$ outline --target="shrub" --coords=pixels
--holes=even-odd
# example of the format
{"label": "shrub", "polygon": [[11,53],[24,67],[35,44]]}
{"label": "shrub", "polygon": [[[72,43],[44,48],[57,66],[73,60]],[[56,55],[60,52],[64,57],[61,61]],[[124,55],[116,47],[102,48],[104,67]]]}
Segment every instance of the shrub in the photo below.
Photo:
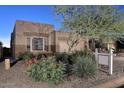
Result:
{"label": "shrub", "polygon": [[75,59],[75,64],[73,65],[73,69],[72,69],[75,75],[82,78],[83,76],[84,78],[93,77],[96,73],[97,69],[97,65],[96,64],[95,59],[92,55],[86,54],[85,55],[77,56]]}
{"label": "shrub", "polygon": [[48,58],[48,59],[38,63],[39,64],[33,64],[30,70],[28,70],[29,76],[35,80],[36,81],[43,81],[54,84],[57,84],[63,81],[64,79],[64,74],[65,68],[64,64],[59,64],[54,61],[56,61],[54,57],[50,57],[52,58]]}
{"label": "shrub", "polygon": [[62,61],[60,62],[64,63],[69,63],[68,58],[68,54],[66,53],[56,53],[55,55],[57,63],[58,62]]}
{"label": "shrub", "polygon": [[68,77],[70,75],[72,71],[73,59],[72,55],[71,54],[63,53],[57,53],[55,56],[57,63],[61,63],[65,64],[65,70],[66,68],[65,73]]}
{"label": "shrub", "polygon": [[91,52],[85,50],[83,51],[74,51],[72,54],[73,57],[82,56],[88,56],[86,55],[92,56]]}
{"label": "shrub", "polygon": [[74,59],[78,56],[91,55],[93,55],[89,53],[91,52],[83,51],[75,51],[70,54],[64,53],[57,53],[55,54],[56,60],[57,62],[61,62],[65,64],[70,64],[71,65],[75,63]]}
{"label": "shrub", "polygon": [[37,60],[41,60],[43,58],[47,58],[47,54],[39,53],[36,55],[37,59]]}
{"label": "shrub", "polygon": [[27,61],[33,58],[33,54],[29,52],[26,52],[22,54],[19,56],[19,60],[20,59],[24,61]]}

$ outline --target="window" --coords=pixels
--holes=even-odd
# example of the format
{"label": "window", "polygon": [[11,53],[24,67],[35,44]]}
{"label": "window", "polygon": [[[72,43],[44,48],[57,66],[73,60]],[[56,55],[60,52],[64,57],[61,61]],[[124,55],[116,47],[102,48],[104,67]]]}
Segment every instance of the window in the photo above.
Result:
{"label": "window", "polygon": [[43,38],[33,38],[32,41],[32,50],[43,50]]}

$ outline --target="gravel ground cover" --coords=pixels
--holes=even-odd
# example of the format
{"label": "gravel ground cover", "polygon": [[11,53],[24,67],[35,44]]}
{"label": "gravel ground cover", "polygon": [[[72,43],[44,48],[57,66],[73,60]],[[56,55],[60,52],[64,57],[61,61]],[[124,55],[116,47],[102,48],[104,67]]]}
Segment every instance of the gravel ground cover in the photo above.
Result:
{"label": "gravel ground cover", "polygon": [[29,77],[28,76],[26,73],[27,69],[27,66],[20,61],[15,64],[10,70],[5,70],[4,67],[4,62],[1,62],[0,65],[0,87],[3,88],[59,88],[57,87],[62,88],[77,88],[90,87],[94,87],[94,86],[107,81],[123,76],[124,76],[123,70],[124,64],[124,57],[116,57],[114,60],[114,74],[111,76],[106,73],[102,71],[98,71],[96,76],[94,78],[84,79],[80,79],[74,76],[71,76],[67,79],[61,84],[57,85],[52,85],[42,82],[35,82]]}

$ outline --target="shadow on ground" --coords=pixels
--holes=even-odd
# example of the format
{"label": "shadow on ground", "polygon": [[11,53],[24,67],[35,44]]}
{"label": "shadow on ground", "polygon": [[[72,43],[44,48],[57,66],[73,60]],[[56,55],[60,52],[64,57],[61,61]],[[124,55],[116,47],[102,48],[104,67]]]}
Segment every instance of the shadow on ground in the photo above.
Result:
{"label": "shadow on ground", "polygon": [[11,59],[11,62],[10,66],[12,67],[21,60],[19,59]]}
{"label": "shadow on ground", "polygon": [[0,62],[3,62],[5,60],[2,58],[1,57]]}
{"label": "shadow on ground", "polygon": [[1,58],[0,61],[0,63],[4,62],[5,59],[10,59],[10,67],[13,67],[16,63],[20,61],[20,59],[16,59],[11,57],[4,57],[6,58]]}

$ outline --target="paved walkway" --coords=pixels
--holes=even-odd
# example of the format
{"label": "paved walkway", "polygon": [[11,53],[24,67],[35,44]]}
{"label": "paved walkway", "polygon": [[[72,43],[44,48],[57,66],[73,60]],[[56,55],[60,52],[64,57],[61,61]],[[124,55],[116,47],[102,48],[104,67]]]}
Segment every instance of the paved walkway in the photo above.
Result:
{"label": "paved walkway", "polygon": [[[122,85],[124,85],[124,76],[119,77],[117,78],[106,82],[98,85],[94,87],[97,88],[114,88],[118,87]],[[113,67],[113,71],[114,73],[121,72],[123,73],[124,71],[124,57],[122,56],[118,56],[114,57]]]}
{"label": "paved walkway", "polygon": [[121,71],[123,71],[124,73],[124,57],[122,57],[116,56],[115,58],[114,56],[113,68],[114,72]]}
{"label": "paved walkway", "polygon": [[98,85],[93,88],[116,88],[120,86],[124,85],[124,76],[121,77],[116,79],[114,79],[112,80]]}

